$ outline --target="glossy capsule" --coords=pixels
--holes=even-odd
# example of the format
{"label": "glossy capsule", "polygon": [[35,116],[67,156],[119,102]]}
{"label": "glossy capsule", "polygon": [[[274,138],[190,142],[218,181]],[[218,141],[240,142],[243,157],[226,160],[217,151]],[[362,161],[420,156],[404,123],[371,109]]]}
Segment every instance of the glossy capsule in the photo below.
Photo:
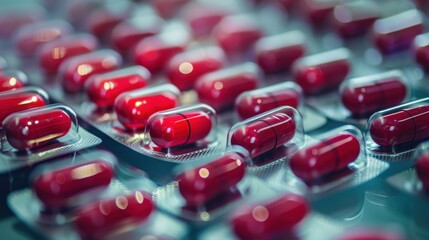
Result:
{"label": "glossy capsule", "polygon": [[425,29],[424,24],[424,19],[422,15],[419,11],[415,10],[409,10],[387,18],[379,19],[374,23],[373,28],[372,37],[375,45],[379,51],[385,54],[393,53],[398,51],[405,50],[409,48],[413,42],[414,38],[418,35],[423,33]]}
{"label": "glossy capsule", "polygon": [[86,18],[85,27],[88,31],[99,39],[102,39],[106,37],[111,35],[113,29],[121,22],[127,19],[128,14],[125,10],[112,11],[105,8],[100,8],[102,9],[97,9],[91,12]]}
{"label": "glossy capsule", "polygon": [[344,106],[355,116],[367,116],[377,111],[398,105],[406,99],[407,93],[407,86],[403,81],[397,72],[392,72],[388,73],[385,73],[351,79],[347,82],[344,88],[342,88],[341,95],[341,100]]}
{"label": "glossy capsule", "polygon": [[299,224],[310,212],[310,207],[308,202],[301,196],[293,194],[287,194],[273,200],[242,209],[234,214],[230,222],[234,233],[240,239],[278,239],[275,238],[286,234],[294,230]]}
{"label": "glossy capsule", "polygon": [[167,75],[170,82],[176,86],[179,90],[183,91],[188,90],[193,88],[194,84],[199,77],[207,73],[218,70],[224,66],[225,56],[222,50],[216,47],[208,47],[185,52],[176,55],[172,58],[168,64],[167,69]]}
{"label": "glossy capsule", "polygon": [[349,61],[349,51],[345,49],[338,49],[302,58],[295,62],[293,69],[293,73],[295,80],[302,88],[305,94],[312,95],[332,90],[339,87],[341,83],[346,77],[350,71],[351,67]]}
{"label": "glossy capsule", "polygon": [[142,191],[132,191],[129,193],[91,203],[81,207],[77,211],[75,215],[75,223],[76,229],[82,238],[87,239],[103,239],[120,228],[130,227],[136,224],[143,222],[148,219],[155,210],[155,206],[149,194]]}
{"label": "glossy capsule", "polygon": [[22,72],[17,70],[3,70],[5,71],[0,71],[0,92],[4,92],[5,91],[18,89],[23,87],[28,83],[28,79],[25,73]]}
{"label": "glossy capsule", "polygon": [[243,120],[257,115],[272,109],[283,106],[289,106],[294,108],[298,108],[300,103],[300,90],[296,88],[293,88],[293,85],[287,84],[278,84],[272,86],[251,91],[247,91],[240,94],[237,98],[235,102],[235,108],[239,117]]}
{"label": "glossy capsule", "polygon": [[212,32],[214,28],[224,17],[228,15],[228,10],[213,5],[197,3],[194,2],[187,6],[184,10],[181,15],[187,23],[191,29],[193,33],[194,37],[199,38],[208,36]]}
{"label": "glossy capsule", "polygon": [[220,111],[233,107],[236,97],[243,92],[256,89],[259,84],[259,69],[254,63],[246,63],[234,67],[218,70],[207,74],[198,79],[195,85],[195,89],[198,95],[199,101],[212,106],[215,110]]}
{"label": "glossy capsule", "polygon": [[236,153],[230,152],[232,153],[227,153],[223,156],[213,161],[191,170],[186,171],[178,176],[176,179],[179,183],[179,191],[188,204],[193,205],[200,205],[227,191],[241,181],[244,176],[246,164],[242,156]]}
{"label": "glossy capsule", "polygon": [[39,22],[35,23],[26,25],[20,28],[16,33],[14,42],[17,50],[20,55],[29,57],[34,55],[38,47],[42,46],[44,44],[67,35],[73,32],[72,26],[68,23],[62,20],[49,20],[51,21]]}
{"label": "glossy capsule", "polygon": [[304,0],[300,1],[300,8],[303,15],[309,22],[311,24],[314,26],[318,26],[322,25],[327,22],[327,21],[331,15],[332,12],[336,5],[340,4],[340,0]]}
{"label": "glossy capsule", "polygon": [[416,173],[423,186],[423,188],[425,191],[429,191],[429,152],[427,151],[423,151],[418,157],[415,164]]}
{"label": "glossy capsule", "polygon": [[38,90],[33,91],[31,90],[28,91],[24,90],[21,91],[19,90],[11,92],[6,92],[0,95],[0,105],[2,106],[0,109],[0,126],[2,126],[4,119],[11,114],[17,112],[25,110],[32,108],[41,107],[46,105],[48,101],[47,97],[47,93],[40,89],[40,91]]}
{"label": "glossy capsule", "polygon": [[151,0],[151,2],[153,6],[159,15],[165,19],[167,19],[173,17],[183,6],[187,4],[191,0]]}
{"label": "glossy capsule", "polygon": [[356,136],[347,132],[343,132],[331,137],[324,139],[320,142],[303,149],[299,150],[292,155],[290,162],[290,167],[293,173],[299,178],[305,181],[312,181],[345,168],[351,163],[357,159],[360,153],[360,143]]}
{"label": "glossy capsule", "polygon": [[74,197],[76,197],[89,190],[108,186],[114,174],[114,170],[111,164],[102,160],[93,160],[91,161],[60,169],[43,173],[36,178],[32,184],[33,190],[39,199],[47,208],[52,209],[64,207],[69,203],[72,203]]}
{"label": "glossy capsule", "polygon": [[283,72],[290,69],[290,68],[295,61],[303,56],[306,52],[305,41],[304,37],[302,33],[297,31],[293,31],[273,36],[262,38],[256,43],[255,48],[255,57],[258,64],[266,73],[270,73]]}
{"label": "glossy capsule", "polygon": [[3,125],[4,132],[7,140],[11,146],[21,151],[28,150],[47,145],[53,141],[66,135],[70,130],[72,126],[72,120],[68,113],[60,109],[46,109],[42,110],[29,111],[22,114],[18,113],[10,115],[4,120]]}
{"label": "glossy capsule", "polygon": [[237,53],[244,52],[250,49],[256,42],[258,40],[264,36],[264,31],[253,18],[246,16],[231,16],[223,18],[215,28],[214,33],[216,39],[218,43],[226,53]]}
{"label": "glossy capsule", "polygon": [[117,97],[114,104],[114,109],[119,122],[128,130],[135,130],[144,129],[149,118],[154,113],[174,108],[179,106],[178,91],[161,90],[161,91],[148,92],[148,90],[136,90],[128,93],[124,93]]}
{"label": "glossy capsule", "polygon": [[0,14],[0,38],[4,38],[9,37],[18,29],[25,25],[34,23],[40,20],[45,17],[46,13],[44,8],[38,5],[26,4],[15,6],[11,8],[7,8],[6,6],[2,6]]}
{"label": "glossy capsule", "polygon": [[98,43],[96,39],[91,35],[87,34],[78,34],[74,35],[71,35],[58,39],[52,41],[43,45],[38,55],[39,63],[45,72],[49,74],[56,74],[61,63],[67,59],[74,56],[87,53],[94,51],[98,47]]}
{"label": "glossy capsule", "polygon": [[425,33],[425,34],[418,35],[414,40],[413,46],[414,58],[417,63],[427,72],[429,71],[429,33]]}
{"label": "glossy capsule", "polygon": [[231,145],[239,145],[247,150],[252,158],[257,157],[284,145],[292,139],[295,135],[296,125],[293,119],[288,114],[281,112],[275,112],[249,123],[233,132],[231,138]]}
{"label": "glossy capsule", "polygon": [[212,129],[212,121],[210,117],[207,113],[200,111],[194,111],[196,112],[177,113],[158,118],[149,124],[149,132],[152,142],[160,147],[165,148],[175,147],[195,143],[206,138]]}
{"label": "glossy capsule", "polygon": [[122,93],[133,90],[141,88],[146,87],[149,83],[150,74],[148,70],[140,66],[135,66],[113,71],[107,73],[94,75],[89,78],[85,86],[86,92],[88,97],[91,102],[95,103],[98,108],[108,108],[112,107],[116,98]]}
{"label": "glossy capsule", "polygon": [[120,55],[116,52],[111,50],[101,50],[97,51],[72,57],[62,63],[60,67],[60,72],[62,79],[63,89],[70,93],[76,93],[81,91],[84,89],[84,85],[88,78],[93,75],[107,72],[118,69],[122,63],[122,59]]}
{"label": "glossy capsule", "polygon": [[403,109],[386,115],[377,117],[370,123],[369,132],[374,142],[383,147],[389,147],[401,144],[414,144],[425,139],[429,138],[429,126],[426,121],[429,117],[429,105],[422,105]]}
{"label": "glossy capsule", "polygon": [[344,38],[350,38],[364,35],[364,34],[370,30],[373,24],[380,16],[379,12],[378,7],[375,3],[368,1],[359,1],[355,2],[347,3],[336,6],[333,11],[333,16],[331,25],[340,36]]}

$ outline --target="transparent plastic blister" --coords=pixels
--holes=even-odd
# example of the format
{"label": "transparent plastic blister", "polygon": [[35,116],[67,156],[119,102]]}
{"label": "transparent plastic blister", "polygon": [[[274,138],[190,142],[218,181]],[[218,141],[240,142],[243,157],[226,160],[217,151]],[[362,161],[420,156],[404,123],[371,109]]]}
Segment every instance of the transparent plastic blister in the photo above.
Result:
{"label": "transparent plastic blister", "polygon": [[319,197],[334,192],[360,185],[376,177],[388,168],[389,164],[367,156],[366,152],[364,139],[360,130],[355,127],[350,125],[346,125],[332,130],[320,135],[316,136],[309,140],[306,146],[296,152],[285,162],[283,167],[279,169],[274,173],[264,177],[264,179],[270,186],[278,191],[289,191],[306,195],[310,197]]}
{"label": "transparent plastic blister", "polygon": [[429,115],[429,97],[405,103],[401,105],[374,113],[367,122],[365,138],[367,154],[372,157],[382,160],[391,161],[403,161],[411,158],[413,155],[419,143],[429,138],[429,129],[427,128],[426,119]]}
{"label": "transparent plastic blister", "polygon": [[24,87],[29,84],[29,81],[27,76],[24,72],[14,69],[4,69],[6,70],[1,70],[0,75],[0,92],[4,92],[5,91],[19,89]]}

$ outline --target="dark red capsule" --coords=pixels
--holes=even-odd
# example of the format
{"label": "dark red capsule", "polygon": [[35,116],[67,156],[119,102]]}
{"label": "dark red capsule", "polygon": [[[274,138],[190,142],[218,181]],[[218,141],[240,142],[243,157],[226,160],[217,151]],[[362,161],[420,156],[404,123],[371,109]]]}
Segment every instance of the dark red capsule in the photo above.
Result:
{"label": "dark red capsule", "polygon": [[213,161],[196,168],[187,171],[179,175],[176,179],[179,183],[179,191],[188,204],[193,205],[200,205],[227,191],[238,184],[244,176],[246,164],[242,156],[236,153],[228,153],[223,156]]}
{"label": "dark red capsule", "polygon": [[386,147],[402,144],[414,144],[425,139],[429,138],[429,126],[427,123],[427,119],[429,119],[429,105],[423,105],[407,108],[382,116],[375,118],[370,124],[370,135],[374,142],[381,146]]}
{"label": "dark red capsule", "polygon": [[174,108],[179,106],[179,101],[177,95],[177,93],[166,90],[167,91],[162,91],[150,93],[139,93],[142,91],[135,91],[127,93],[122,94],[115,99],[114,107],[118,120],[123,126],[129,130],[133,130],[144,129],[146,125],[147,121],[151,115],[157,112],[166,110]]}
{"label": "dark red capsule", "polygon": [[228,11],[225,9],[211,5],[207,4],[196,3],[192,3],[186,7],[181,15],[189,25],[193,33],[196,38],[206,37],[212,32],[214,28],[224,17],[228,15]]}
{"label": "dark red capsule", "polygon": [[318,26],[322,25],[327,22],[327,21],[331,15],[332,12],[336,5],[337,5],[341,2],[338,0],[303,0],[301,1],[300,2],[300,8],[303,15],[313,26]]}
{"label": "dark red capsule", "polygon": [[293,119],[288,114],[281,112],[275,112],[254,121],[234,131],[231,137],[231,145],[238,145],[244,148],[249,152],[251,157],[257,157],[284,145],[292,139],[295,135],[296,125]]}
{"label": "dark red capsule", "polygon": [[340,36],[344,38],[349,38],[354,37],[361,36],[368,32],[371,28],[373,24],[380,16],[379,12],[378,7],[375,3],[368,1],[357,1],[359,2],[354,2],[342,4],[335,7],[333,13],[333,17],[331,25]]}
{"label": "dark red capsule", "polygon": [[95,51],[98,46],[98,42],[92,35],[86,34],[78,34],[74,35],[70,35],[50,42],[43,45],[38,54],[39,63],[45,72],[49,74],[56,74],[58,70],[61,63],[67,59],[71,57]]}
{"label": "dark red capsule", "polygon": [[93,160],[91,161],[60,169],[44,173],[37,177],[32,184],[33,190],[41,202],[48,208],[52,209],[64,207],[73,202],[73,198],[89,190],[108,186],[114,174],[114,170],[109,162],[101,160]]}
{"label": "dark red capsule", "polygon": [[132,191],[131,193],[120,195],[116,197],[94,202],[79,208],[74,216],[76,216],[75,223],[76,229],[82,238],[87,239],[102,239],[121,228],[127,228],[146,221],[155,210],[155,206],[149,194],[141,191]]}
{"label": "dark red capsule", "polygon": [[341,83],[346,77],[350,71],[349,54],[348,50],[344,49],[338,49],[327,52],[305,57],[296,61],[293,67],[293,72],[295,80],[302,88],[305,94],[312,95],[332,90],[339,87]]}
{"label": "dark red capsule", "polygon": [[65,6],[67,18],[71,23],[75,25],[79,25],[82,24],[91,13],[91,12],[96,11],[97,8],[101,8],[102,6],[103,1],[97,0],[76,0],[72,1],[68,1]]}
{"label": "dark red capsule", "polygon": [[351,163],[357,159],[360,153],[360,143],[356,136],[350,133],[340,133],[336,135],[325,139],[320,142],[304,149],[299,150],[292,155],[290,162],[290,167],[292,171],[296,176],[305,181],[312,181],[345,168]]}
{"label": "dark red capsule", "polygon": [[375,22],[373,26],[373,30],[372,35],[375,45],[378,49],[378,50],[384,54],[387,54],[409,49],[413,42],[414,38],[418,35],[423,33],[425,29],[424,24],[424,19],[422,15],[419,11],[415,10],[409,10],[387,18],[380,19]]}
{"label": "dark red capsule", "polygon": [[201,76],[194,85],[198,95],[199,101],[212,106],[215,110],[220,111],[228,109],[233,107],[236,97],[246,91],[253,90],[257,88],[259,84],[259,68],[252,63],[247,63],[227,69],[223,69]]}
{"label": "dark red capsule", "polygon": [[273,238],[290,232],[297,227],[302,220],[309,214],[310,210],[309,203],[301,196],[293,194],[286,194],[274,200],[240,210],[234,214],[231,220],[232,228],[236,236],[240,239],[273,239]]}
{"label": "dark red capsule", "polygon": [[122,59],[120,55],[116,52],[111,50],[102,50],[93,52],[72,57],[62,63],[60,67],[60,72],[62,79],[63,88],[68,92],[72,93],[76,93],[81,91],[84,89],[84,85],[88,78],[93,75],[107,72],[118,69],[122,63]]}
{"label": "dark red capsule", "polygon": [[415,165],[416,173],[421,182],[422,182],[423,188],[425,191],[429,192],[429,152],[425,151],[424,153],[423,151],[417,159]]}
{"label": "dark red capsule", "polygon": [[212,119],[207,113],[200,111],[195,112],[177,113],[155,119],[148,127],[149,128],[149,132],[152,142],[160,147],[165,148],[175,147],[193,143],[202,140],[208,136],[212,129]]}
{"label": "dark red capsule", "polygon": [[26,25],[20,28],[17,32],[14,40],[16,48],[20,55],[29,57],[34,55],[37,49],[44,44],[54,40],[65,36],[73,32],[72,26],[68,23],[64,21],[60,20],[49,20],[51,21],[40,22]]}
{"label": "dark red capsule", "polygon": [[348,84],[346,84],[341,93],[341,99],[343,104],[353,115],[360,116],[367,116],[377,111],[398,105],[406,99],[407,93],[407,86],[400,78],[400,76],[390,74],[384,77],[377,73],[377,80],[369,82],[362,78],[351,79]]}
{"label": "dark red capsule", "polygon": [[389,231],[381,229],[357,229],[359,230],[347,231],[349,232],[343,234],[339,237],[334,239],[339,240],[406,240],[403,235],[395,231]]}
{"label": "dark red capsule", "polygon": [[102,39],[107,36],[111,35],[113,29],[121,22],[127,19],[128,15],[127,11],[114,11],[107,9],[97,9],[91,12],[86,19],[85,24],[88,31],[99,39]]}
{"label": "dark red capsule", "polygon": [[10,8],[5,7],[1,9],[0,18],[0,38],[5,38],[9,37],[18,29],[27,24],[31,24],[36,22],[44,18],[46,14],[45,9],[38,5],[31,5],[23,4],[23,5]]}
{"label": "dark red capsule", "polygon": [[10,145],[19,150],[29,150],[46,145],[55,140],[66,135],[70,130],[72,126],[72,120],[68,113],[60,109],[46,109],[42,110],[38,110],[27,112],[24,114],[17,113],[9,116],[3,121],[3,127],[6,138]]}
{"label": "dark red capsule", "polygon": [[5,91],[18,89],[23,87],[28,83],[28,79],[25,73],[15,70],[3,70],[5,71],[0,71],[0,92],[4,92]]}
{"label": "dark red capsule", "polygon": [[109,108],[113,106],[116,98],[122,93],[145,87],[149,84],[150,74],[148,70],[140,66],[135,66],[123,69],[110,72],[102,74],[97,74],[90,77],[87,82],[85,86],[86,92],[88,97],[90,101],[96,104],[98,108]]}
{"label": "dark red capsule", "polygon": [[415,61],[427,72],[429,71],[429,33],[425,33],[425,34],[418,35],[414,40],[413,48]]}
{"label": "dark red capsule", "polygon": [[191,0],[151,0],[152,4],[160,16],[166,19],[173,17],[183,6],[187,4]]}
{"label": "dark red capsule", "polygon": [[225,58],[224,52],[220,49],[216,47],[209,47],[185,52],[175,55],[170,61],[167,67],[167,75],[170,82],[176,86],[179,90],[183,91],[188,90],[193,88],[194,84],[200,76],[210,72],[218,70],[224,66]]}

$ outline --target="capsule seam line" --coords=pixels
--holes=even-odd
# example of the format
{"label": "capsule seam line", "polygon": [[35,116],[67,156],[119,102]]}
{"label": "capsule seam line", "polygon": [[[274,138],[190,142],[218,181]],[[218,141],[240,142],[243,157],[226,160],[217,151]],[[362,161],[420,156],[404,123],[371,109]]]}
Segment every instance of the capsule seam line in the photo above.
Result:
{"label": "capsule seam line", "polygon": [[409,142],[413,142],[415,141],[416,133],[416,123],[413,117],[407,110],[403,109],[402,111],[406,113],[407,113],[408,117],[409,116],[413,123],[413,131],[414,129],[413,133],[413,137],[411,141]]}
{"label": "capsule seam line", "polygon": [[270,128],[271,129],[273,130],[275,137],[275,143],[272,149],[270,150],[272,150],[276,149],[278,140],[278,137],[276,132],[272,126],[266,121],[264,120],[259,120],[267,124]]}
{"label": "capsule seam line", "polygon": [[185,140],[184,144],[187,144],[190,138],[191,134],[191,126],[189,121],[187,117],[180,113],[176,113],[179,115],[183,117],[186,121],[188,125],[188,135],[186,141]]}

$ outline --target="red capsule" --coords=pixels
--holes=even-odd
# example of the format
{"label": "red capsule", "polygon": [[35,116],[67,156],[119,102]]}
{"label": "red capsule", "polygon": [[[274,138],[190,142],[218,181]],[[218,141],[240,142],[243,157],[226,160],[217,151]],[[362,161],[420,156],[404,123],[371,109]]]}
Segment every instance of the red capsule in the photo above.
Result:
{"label": "red capsule", "polygon": [[170,18],[174,16],[181,8],[183,6],[191,0],[151,0],[154,7],[157,11],[160,16],[164,18]]}
{"label": "red capsule", "polygon": [[429,152],[426,151],[421,154],[420,155],[417,159],[415,165],[416,172],[418,177],[422,183],[423,187],[424,190],[428,192],[429,192]]}
{"label": "red capsule", "polygon": [[211,131],[212,127],[212,121],[210,117],[207,113],[200,111],[194,112],[178,113],[159,118],[150,123],[149,132],[151,139],[155,144],[163,148],[167,148],[180,146],[197,142],[206,138]]}
{"label": "red capsule", "polygon": [[85,87],[88,98],[100,108],[109,108],[113,106],[116,98],[122,93],[133,90],[141,88],[146,87],[149,83],[150,74],[148,70],[140,66],[136,66],[127,68],[106,73],[102,74],[98,74],[94,75],[89,78]]}
{"label": "red capsule", "polygon": [[234,131],[231,137],[231,145],[238,145],[244,147],[250,154],[252,158],[256,157],[282,146],[291,140],[295,136],[296,125],[293,119],[288,114],[280,112],[276,112],[256,120]]}
{"label": "red capsule", "polygon": [[23,72],[14,70],[7,70],[3,71],[0,71],[0,92],[17,89],[24,87],[27,83],[28,81],[27,77]]}
{"label": "red capsule", "polygon": [[360,36],[364,35],[370,29],[373,24],[380,16],[379,12],[378,7],[375,3],[368,1],[358,1],[344,4],[336,6],[333,12],[332,26],[340,36],[344,38],[348,38]]}
{"label": "red capsule", "polygon": [[344,106],[355,116],[367,116],[377,111],[398,105],[406,99],[407,93],[407,87],[401,79],[397,76],[393,76],[391,75],[379,80],[368,82],[364,82],[365,79],[361,78],[352,79],[350,82],[355,82],[356,84],[351,83],[344,88],[341,93],[341,99]]}
{"label": "red capsule", "polygon": [[234,214],[231,220],[232,228],[236,236],[240,239],[272,239],[287,234],[297,227],[300,222],[307,216],[310,211],[310,207],[307,201],[302,196],[291,194],[287,194],[269,202],[252,206],[252,207],[244,209]]}
{"label": "red capsule", "polygon": [[292,155],[290,162],[290,167],[292,171],[296,176],[305,181],[312,181],[345,168],[351,163],[357,159],[360,153],[360,143],[356,136],[350,133],[340,133],[336,135],[323,140],[320,142],[304,149],[299,150]]}
{"label": "red capsule", "polygon": [[4,38],[9,37],[18,29],[27,24],[31,24],[36,22],[44,18],[46,14],[45,9],[37,5],[27,5],[25,4],[9,9],[3,5],[0,15],[0,38]]}
{"label": "red capsule", "polygon": [[379,229],[360,229],[345,233],[340,236],[340,237],[336,238],[336,240],[406,240],[403,235],[395,231],[388,231],[381,229],[377,228]]}
{"label": "red capsule", "polygon": [[186,7],[182,14],[181,14],[192,30],[193,34],[196,38],[206,37],[212,32],[214,28],[224,17],[228,15],[227,9],[220,8],[212,5],[197,3],[192,3]]}
{"label": "red capsule", "polygon": [[306,51],[304,38],[303,34],[297,31],[277,35],[263,38],[258,41],[255,46],[255,54],[256,60],[259,66],[267,73],[274,73],[289,70],[293,63],[304,55]]}
{"label": "red capsule", "polygon": [[241,93],[237,98],[235,103],[235,107],[238,114],[241,119],[246,119],[281,106],[289,106],[294,108],[298,108],[300,100],[300,96],[298,91],[292,88],[284,88],[282,89],[280,85],[278,85],[279,89],[270,88],[266,91],[263,89]]}
{"label": "red capsule", "polygon": [[137,43],[145,38],[155,35],[159,33],[163,25],[163,20],[156,16],[144,16],[133,18],[118,24],[113,30],[111,36],[112,45],[122,53],[127,53],[134,48]]}
{"label": "red capsule", "polygon": [[151,115],[157,112],[166,110],[174,108],[179,106],[179,101],[177,96],[175,93],[168,91],[164,91],[149,93],[148,94],[138,93],[141,91],[135,91],[133,92],[125,93],[116,98],[114,105],[115,112],[117,116],[118,120],[123,126],[129,130],[133,130],[144,129],[146,125],[147,121]]}
{"label": "red capsule", "polygon": [[414,40],[413,48],[415,61],[427,72],[429,72],[429,33],[425,33],[425,34],[418,35]]}
{"label": "red capsule", "polygon": [[19,150],[28,150],[47,145],[54,140],[64,136],[69,132],[72,126],[72,119],[64,110],[58,109],[47,109],[41,111],[39,110],[28,112],[24,114],[13,114],[7,117],[3,122],[3,126],[6,138],[10,145]]}
{"label": "red capsule", "polygon": [[107,36],[110,36],[113,29],[121,22],[127,19],[128,15],[126,11],[122,11],[116,12],[106,9],[97,9],[91,12],[89,16],[86,19],[85,24],[88,31],[99,39],[102,39]]}
{"label": "red capsule", "polygon": [[185,52],[178,54],[171,59],[168,65],[167,72],[168,77],[171,83],[180,89],[179,90],[183,91],[191,89],[198,78],[203,75],[210,72],[215,71],[223,67],[225,60],[225,56],[222,50],[216,47],[207,47],[209,48],[204,48]]}
{"label": "red capsule", "polygon": [[15,37],[15,41],[16,47],[20,55],[29,57],[34,55],[37,48],[41,46],[45,43],[49,42],[67,35],[73,32],[72,26],[68,23],[64,21],[60,20],[50,20],[52,21],[40,22],[26,25],[20,28],[17,33]]}
{"label": "red capsule", "polygon": [[428,138],[429,136],[429,126],[427,123],[427,119],[429,119],[429,105],[424,105],[403,109],[387,115],[376,118],[370,125],[370,135],[374,142],[381,146],[386,147],[402,144],[415,143]]}
{"label": "red capsule", "polygon": [[227,153],[227,154],[211,162],[196,168],[187,171],[179,175],[176,180],[179,182],[179,191],[188,204],[193,205],[200,205],[227,191],[238,184],[245,175],[245,169],[246,165],[243,157],[236,153]]}
{"label": "red capsule", "polygon": [[96,11],[96,9],[102,8],[102,5],[103,1],[97,0],[76,0],[72,1],[69,1],[65,3],[65,4],[67,19],[69,19],[72,24],[77,24],[75,25],[81,24],[85,21],[87,16],[88,16],[92,13],[90,12]]}
{"label": "red capsule", "polygon": [[338,88],[341,83],[350,72],[349,53],[346,49],[338,49],[335,50],[310,56],[299,59],[293,66],[295,80],[302,88],[305,94],[311,95],[313,94],[317,94]]}
{"label": "red capsule", "polygon": [[259,84],[259,68],[252,63],[246,63],[235,67],[220,70],[204,75],[200,78],[199,78],[195,84],[195,90],[197,91],[200,102],[205,103],[213,107],[215,110],[220,111],[233,107],[236,97],[246,91],[253,90],[257,88]]}
{"label": "red capsule", "polygon": [[424,25],[424,19],[422,15],[419,11],[415,10],[408,10],[408,11],[386,18],[377,20],[374,24],[372,36],[374,40],[375,45],[378,49],[382,53],[386,54],[408,49],[411,45],[413,41],[416,36],[423,33],[425,28]]}
{"label": "red capsule", "polygon": [[50,42],[43,45],[38,55],[39,63],[45,72],[49,74],[56,74],[61,63],[67,59],[74,56],[91,52],[95,50],[98,46],[97,40],[91,35],[87,34],[77,34],[64,37]]}
{"label": "red capsule", "polygon": [[264,36],[264,31],[257,23],[254,19],[246,16],[234,16],[232,17],[226,17],[221,20],[214,30],[215,38],[216,36],[217,41],[226,53],[237,53],[244,52],[250,49],[258,40]]}
{"label": "red capsule", "polygon": [[129,227],[147,220],[155,210],[155,206],[149,194],[141,191],[132,191],[131,193],[117,196],[118,197],[103,200],[86,205],[77,210],[75,224],[77,230],[81,237],[85,239],[102,239],[120,228]]}
{"label": "red capsule", "polygon": [[300,7],[303,15],[304,15],[313,26],[319,26],[323,24],[328,20],[331,15],[332,12],[336,5],[340,4],[340,0],[303,0]]}
{"label": "red capsule", "polygon": [[94,74],[98,74],[107,72],[118,69],[122,63],[122,59],[120,55],[116,52],[111,50],[102,50],[93,52],[72,57],[62,63],[60,67],[60,72],[62,76],[62,81],[63,87],[67,92],[74,93],[82,91],[84,89],[84,85],[87,79]]}
{"label": "red capsule", "polygon": [[47,95],[44,91],[40,93],[37,92],[25,91],[15,92],[8,92],[0,95],[0,105],[2,106],[0,109],[0,127],[1,127],[5,118],[11,114],[17,112],[33,108],[44,106],[47,104]]}
{"label": "red capsule", "polygon": [[171,39],[165,39],[161,37],[150,37],[139,42],[134,50],[134,62],[137,64],[147,68],[151,72],[157,72],[163,70],[172,57],[184,51],[185,47],[185,43],[178,41],[171,41]]}
{"label": "red capsule", "polygon": [[108,186],[114,174],[114,170],[109,162],[101,160],[93,160],[93,161],[82,163],[77,165],[64,168],[44,173],[37,177],[33,183],[33,190],[42,203],[48,208],[52,209],[64,207],[73,201],[73,198],[89,190]]}

